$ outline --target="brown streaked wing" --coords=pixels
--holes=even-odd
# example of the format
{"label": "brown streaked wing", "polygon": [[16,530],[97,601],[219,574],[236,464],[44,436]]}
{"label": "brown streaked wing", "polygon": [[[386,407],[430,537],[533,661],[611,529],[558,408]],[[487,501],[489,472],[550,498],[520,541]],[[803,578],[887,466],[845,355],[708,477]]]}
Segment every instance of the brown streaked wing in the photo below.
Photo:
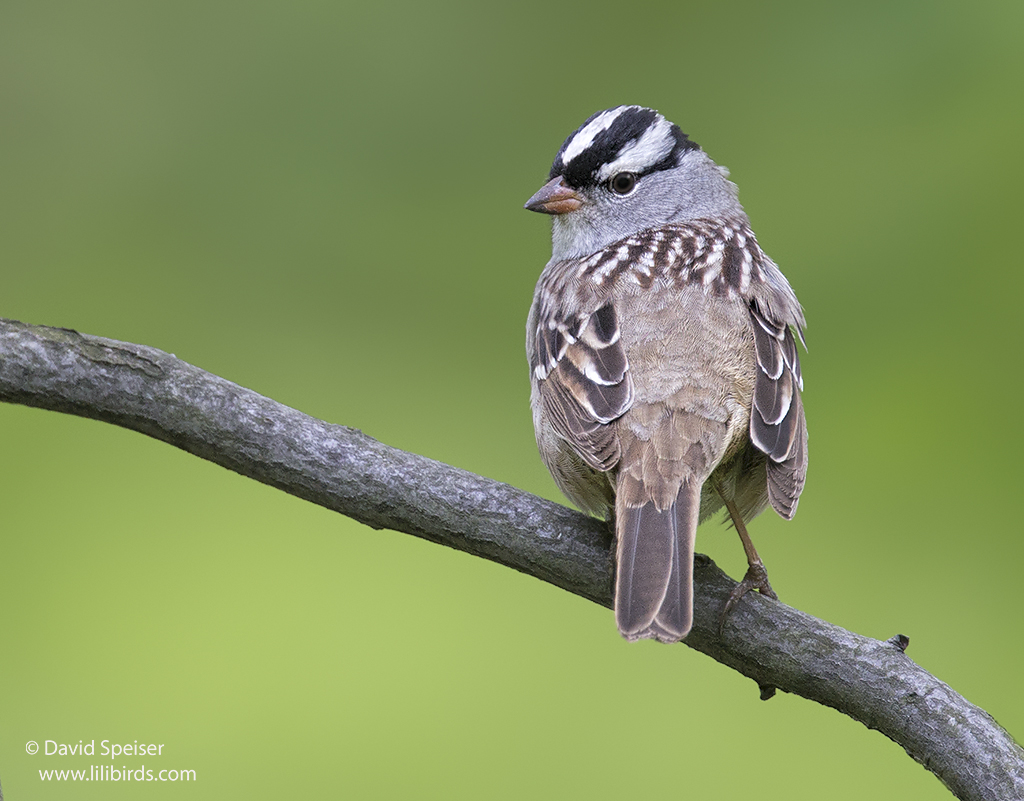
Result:
{"label": "brown streaked wing", "polygon": [[586,463],[597,470],[609,470],[619,459],[619,447],[613,431],[607,424],[622,415],[632,404],[633,390],[626,357],[620,341],[615,309],[610,301],[589,315],[580,317],[570,322],[539,320],[535,343],[535,369],[541,368],[537,377],[542,402],[557,433],[572,445]]}
{"label": "brown streaked wing", "polygon": [[767,463],[768,500],[779,515],[788,520],[794,516],[805,482],[807,466],[807,435],[805,419],[800,397],[798,393],[793,401],[796,407],[797,425],[794,437],[794,451],[786,461],[779,462],[769,459]]}
{"label": "brown streaked wing", "polygon": [[755,349],[758,368],[756,377],[750,427],[751,439],[755,446],[770,457],[767,466],[768,493],[770,502],[779,514],[787,519],[793,517],[805,481],[807,465],[807,432],[800,392],[802,381],[794,335],[791,326],[768,319],[755,302],[749,306],[753,324]]}

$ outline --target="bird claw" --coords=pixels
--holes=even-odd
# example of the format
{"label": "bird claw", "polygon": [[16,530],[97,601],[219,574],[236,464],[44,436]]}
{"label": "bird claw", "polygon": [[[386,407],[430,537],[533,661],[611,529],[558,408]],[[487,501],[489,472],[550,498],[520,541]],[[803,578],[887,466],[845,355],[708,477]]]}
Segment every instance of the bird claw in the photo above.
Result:
{"label": "bird claw", "polygon": [[778,596],[771,587],[766,570],[762,562],[758,561],[750,564],[742,581],[738,583],[731,593],[725,604],[719,620],[719,633],[722,633],[728,615],[735,603],[748,592],[755,589],[762,595],[778,601]]}

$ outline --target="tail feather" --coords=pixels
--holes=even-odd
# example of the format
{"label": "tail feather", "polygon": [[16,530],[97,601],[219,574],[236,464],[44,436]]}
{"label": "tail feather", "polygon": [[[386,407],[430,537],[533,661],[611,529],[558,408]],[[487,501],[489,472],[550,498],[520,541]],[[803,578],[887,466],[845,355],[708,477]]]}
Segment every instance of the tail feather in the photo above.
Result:
{"label": "tail feather", "polygon": [[684,638],[692,626],[692,590],[693,556],[700,501],[700,484],[689,480],[683,483],[674,503],[664,510],[658,510],[652,501],[638,507],[624,507],[617,510],[617,563],[615,605],[619,630],[626,639],[654,638],[663,642],[675,642]]}

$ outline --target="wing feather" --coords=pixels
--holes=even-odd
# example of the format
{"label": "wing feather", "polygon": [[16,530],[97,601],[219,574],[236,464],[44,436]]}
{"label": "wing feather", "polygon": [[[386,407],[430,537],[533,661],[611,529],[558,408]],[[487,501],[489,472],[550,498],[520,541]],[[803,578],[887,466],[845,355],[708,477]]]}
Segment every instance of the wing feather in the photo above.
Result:
{"label": "wing feather", "polygon": [[780,515],[788,519],[794,515],[805,482],[807,463],[807,429],[800,393],[802,381],[794,333],[791,325],[771,319],[754,301],[749,308],[753,320],[754,340],[758,371],[756,376],[749,434],[755,446],[770,457],[767,466],[768,493],[770,502]]}
{"label": "wing feather", "polygon": [[541,400],[558,435],[570,443],[588,465],[598,470],[607,471],[617,463],[620,451],[615,434],[608,424],[622,415],[633,403],[633,387],[627,358],[621,344],[616,312],[610,301],[591,313],[566,320],[543,316],[536,323],[534,375],[538,382]]}

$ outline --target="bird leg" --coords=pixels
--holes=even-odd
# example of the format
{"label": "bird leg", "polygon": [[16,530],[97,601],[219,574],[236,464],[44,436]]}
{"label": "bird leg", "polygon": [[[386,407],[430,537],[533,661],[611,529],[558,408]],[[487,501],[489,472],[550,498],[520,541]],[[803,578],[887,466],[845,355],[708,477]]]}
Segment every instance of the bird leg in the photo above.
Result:
{"label": "bird leg", "polygon": [[748,569],[743,579],[734,589],[727,600],[720,617],[720,632],[724,627],[725,621],[731,609],[738,600],[749,591],[756,589],[763,595],[778,601],[778,597],[769,583],[767,571],[750,538],[742,518],[736,506],[723,490],[719,480],[715,487],[723,501],[742,543],[748,562]]}

